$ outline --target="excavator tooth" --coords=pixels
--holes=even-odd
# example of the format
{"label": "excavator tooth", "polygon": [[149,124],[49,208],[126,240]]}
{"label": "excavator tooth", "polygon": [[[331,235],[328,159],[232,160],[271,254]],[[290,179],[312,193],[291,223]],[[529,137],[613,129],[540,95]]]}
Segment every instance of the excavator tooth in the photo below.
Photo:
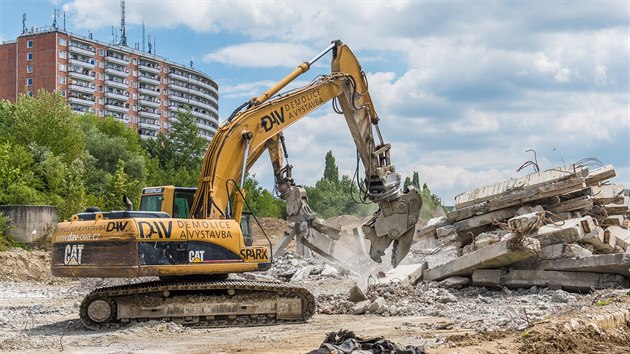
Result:
{"label": "excavator tooth", "polygon": [[364,234],[366,239],[370,240],[370,248],[369,253],[372,260],[380,264],[382,261],[381,257],[385,255],[385,250],[388,248],[392,241],[392,239],[388,237],[378,237],[375,230],[373,226],[373,222],[369,222],[363,225],[362,230]]}
{"label": "excavator tooth", "polygon": [[400,237],[393,242],[391,261],[392,265],[395,269],[398,265],[405,257],[408,254],[413,241],[413,239],[415,232],[415,228],[411,228],[405,233]]}

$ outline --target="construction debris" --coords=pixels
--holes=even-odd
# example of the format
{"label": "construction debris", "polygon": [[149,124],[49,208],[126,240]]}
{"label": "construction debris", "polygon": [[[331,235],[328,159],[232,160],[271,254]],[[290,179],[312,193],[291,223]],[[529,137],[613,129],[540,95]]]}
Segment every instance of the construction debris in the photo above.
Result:
{"label": "construction debris", "polygon": [[347,330],[341,330],[338,332],[331,332],[327,334],[325,339],[319,349],[308,352],[308,354],[340,354],[361,353],[384,354],[392,353],[407,354],[422,354],[426,353],[424,346],[401,346],[394,343],[381,337],[365,339],[358,337],[351,331]]}
{"label": "construction debris", "polygon": [[454,276],[472,277],[473,285],[510,288],[549,287],[571,291],[587,291],[594,288],[628,287],[630,276],[630,231],[628,227],[628,191],[621,185],[612,184],[609,180],[616,175],[612,165],[604,166],[591,172],[587,166],[572,165],[535,173],[493,185],[474,189],[456,196],[455,209],[444,218],[433,219],[417,232],[418,244],[426,245],[430,244],[455,245],[458,258],[431,267],[424,272],[424,281],[438,281]]}

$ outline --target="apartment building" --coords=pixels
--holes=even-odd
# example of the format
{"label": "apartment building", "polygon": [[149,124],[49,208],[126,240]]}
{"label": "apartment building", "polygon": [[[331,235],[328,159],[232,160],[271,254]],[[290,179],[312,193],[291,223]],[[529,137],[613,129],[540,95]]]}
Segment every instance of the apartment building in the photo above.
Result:
{"label": "apartment building", "polygon": [[209,140],[214,134],[218,126],[218,86],[209,76],[198,70],[167,60],[162,57],[124,46],[112,45],[50,27],[28,29],[14,41],[3,42],[0,46],[0,98],[15,102],[19,93],[36,91],[42,89],[59,91],[67,100],[73,111],[82,114],[90,112],[102,117],[112,116],[135,128],[142,138],[155,137],[159,131],[167,132],[170,124],[176,117],[176,112],[183,112],[190,109],[203,136]]}

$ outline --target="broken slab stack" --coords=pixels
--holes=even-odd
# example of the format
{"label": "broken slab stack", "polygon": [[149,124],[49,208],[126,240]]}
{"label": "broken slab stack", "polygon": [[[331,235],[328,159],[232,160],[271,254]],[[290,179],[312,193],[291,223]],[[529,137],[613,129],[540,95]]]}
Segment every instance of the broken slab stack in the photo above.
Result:
{"label": "broken slab stack", "polygon": [[416,239],[429,243],[454,244],[458,251],[458,258],[426,270],[423,279],[439,281],[452,276],[469,276],[475,285],[514,288],[545,286],[572,291],[587,291],[592,288],[627,287],[630,276],[630,242],[628,192],[623,186],[610,183],[616,172],[611,164],[589,172],[589,167],[572,165],[535,173],[493,185],[477,188],[457,196],[454,210],[445,217],[432,219],[428,225],[417,231]]}

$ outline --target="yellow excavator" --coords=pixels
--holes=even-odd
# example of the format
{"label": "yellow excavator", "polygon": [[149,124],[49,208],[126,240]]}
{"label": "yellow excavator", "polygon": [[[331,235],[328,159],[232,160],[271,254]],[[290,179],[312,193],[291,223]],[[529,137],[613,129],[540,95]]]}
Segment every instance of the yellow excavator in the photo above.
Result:
{"label": "yellow excavator", "polygon": [[[80,317],[89,328],[98,329],[113,325],[153,319],[167,320],[188,325],[212,326],[247,326],[306,321],[315,313],[315,298],[304,288],[283,283],[260,282],[228,279],[228,274],[268,270],[273,262],[271,241],[269,247],[253,245],[247,216],[242,211],[247,204],[243,187],[246,172],[267,149],[270,155],[277,189],[287,204],[288,218],[298,225],[319,228],[323,233],[327,232],[325,225],[319,225],[308,205],[305,190],[293,182],[290,164],[284,165],[286,149],[282,131],[332,99],[337,112],[343,113],[365,171],[365,178],[360,186],[366,198],[378,204],[379,210],[362,227],[363,236],[370,241],[369,257],[378,262],[393,242],[391,262],[395,267],[409,251],[421,207],[420,195],[411,187],[403,190],[400,177],[390,160],[390,144],[384,143],[378,124],[379,120],[370,97],[365,74],[351,50],[340,41],[335,41],[310,61],[304,63],[263,94],[244,103],[219,127],[206,152],[197,189],[168,186],[143,188],[139,211],[134,211],[127,198],[127,210],[103,212],[95,208],[73,215],[69,221],[59,223],[52,237],[52,275],[63,277],[135,278],[153,276],[160,280],[97,289],[88,294],[80,306]],[[276,95],[329,51],[332,51],[332,73],[317,78],[302,88]],[[300,234],[308,245],[309,234]]]}

